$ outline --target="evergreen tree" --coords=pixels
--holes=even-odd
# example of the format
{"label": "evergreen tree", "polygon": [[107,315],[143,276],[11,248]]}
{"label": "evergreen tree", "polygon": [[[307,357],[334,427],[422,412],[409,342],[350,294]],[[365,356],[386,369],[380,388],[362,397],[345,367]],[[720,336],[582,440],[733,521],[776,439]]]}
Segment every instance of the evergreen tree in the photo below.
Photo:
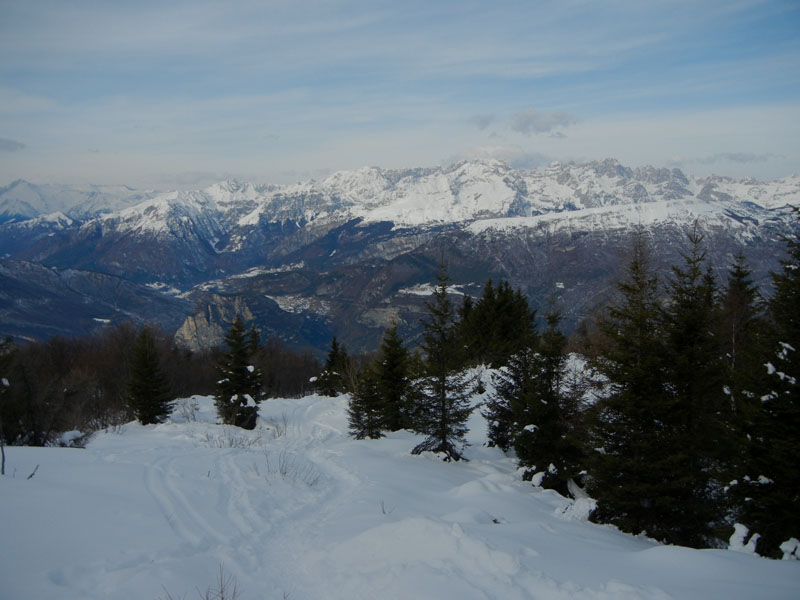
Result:
{"label": "evergreen tree", "polygon": [[606,343],[592,365],[609,380],[603,391],[604,396],[594,407],[594,421],[591,429],[589,493],[599,502],[592,518],[598,522],[614,524],[624,531],[636,534],[645,532],[658,539],[667,539],[669,532],[668,524],[673,514],[682,509],[677,503],[682,496],[682,475],[673,457],[672,429],[668,425],[671,411],[666,376],[665,352],[660,315],[658,279],[651,267],[649,250],[641,232],[634,240],[631,259],[624,278],[617,285],[620,296],[609,308],[600,328]]}
{"label": "evergreen tree", "polygon": [[455,330],[452,305],[447,296],[449,278],[442,266],[432,301],[425,303],[430,316],[423,323],[424,330],[422,347],[425,354],[423,377],[415,383],[415,405],[413,429],[417,432],[429,436],[412,450],[412,455],[427,451],[444,453],[446,460],[459,460],[466,443],[464,437],[467,431],[466,421],[472,410],[470,400],[475,382],[461,371],[457,338]]}
{"label": "evergreen tree", "polygon": [[350,435],[356,439],[378,439],[382,436],[381,429],[385,422],[384,410],[386,406],[380,392],[380,380],[374,366],[370,366],[359,377],[356,389],[352,394],[348,406],[348,415]]}
{"label": "evergreen tree", "polygon": [[729,425],[733,448],[729,460],[729,474],[724,478],[729,482],[747,471],[746,465],[755,422],[761,410],[760,392],[766,384],[767,373],[763,366],[767,352],[766,325],[763,315],[761,296],[751,280],[751,273],[740,251],[729,271],[726,286],[720,297],[718,325],[718,337],[723,358],[724,376],[724,391],[728,399],[731,418]]}
{"label": "evergreen tree", "polygon": [[558,329],[560,316],[554,312],[548,315],[548,328],[542,335],[536,348],[524,348],[509,359],[508,363],[495,377],[495,393],[487,401],[484,415],[488,420],[490,443],[506,450],[513,446],[521,467],[526,468],[525,479],[531,479],[537,473],[538,484],[567,495],[569,480],[575,478],[581,469],[582,448],[576,437],[571,421],[576,416],[570,406],[571,400],[561,388],[566,361],[566,338]]}
{"label": "evergreen tree", "polygon": [[671,411],[667,423],[672,430],[673,458],[679,478],[684,480],[684,492],[677,501],[676,509],[670,520],[671,531],[667,541],[695,547],[706,546],[710,543],[714,525],[721,524],[723,515],[720,478],[733,451],[730,427],[732,412],[724,394],[724,365],[721,359],[722,354],[716,330],[715,281],[706,263],[702,235],[695,229],[689,237],[690,247],[684,258],[683,266],[673,266],[669,301],[665,314],[665,336]]}
{"label": "evergreen tree", "polygon": [[153,334],[146,326],[138,335],[133,351],[129,383],[128,388],[129,404],[136,418],[144,425],[163,422],[171,412],[173,399],[168,382],[162,370]]}
{"label": "evergreen tree", "polygon": [[345,348],[338,343],[336,336],[332,338],[331,346],[322,372],[317,379],[316,383],[319,393],[326,396],[334,397],[347,390],[345,379],[345,374],[348,362],[348,356]]}
{"label": "evergreen tree", "polygon": [[745,418],[754,413],[755,401],[755,392],[763,382],[762,367],[765,342],[765,323],[763,317],[762,299],[751,278],[751,272],[747,266],[744,256],[740,251],[729,271],[727,282],[720,299],[719,334],[721,350],[725,359],[725,381],[735,409]]}
{"label": "evergreen tree", "polygon": [[410,410],[408,404],[408,398],[410,385],[409,374],[409,357],[408,352],[398,334],[398,327],[396,323],[385,332],[381,345],[380,357],[376,366],[377,390],[380,396],[383,407],[382,412],[382,429],[394,431],[410,427]]}
{"label": "evergreen tree", "polygon": [[485,285],[482,296],[475,304],[466,296],[460,311],[461,319],[457,326],[458,334],[468,364],[489,364],[495,368],[506,364],[511,356],[535,342],[535,313],[530,308],[528,302],[520,290],[513,290],[508,282],[501,282],[495,287],[490,278]]}
{"label": "evergreen tree", "polygon": [[532,348],[524,348],[509,359],[508,364],[503,367],[493,376],[496,391],[486,399],[482,414],[487,421],[489,446],[496,446],[505,451],[511,450],[519,428],[519,424],[512,409],[512,405],[518,397],[532,395],[533,359],[536,351]]}
{"label": "evergreen tree", "polygon": [[547,317],[548,326],[542,336],[536,352],[529,356],[527,367],[529,371],[525,386],[512,398],[511,407],[515,422],[519,428],[514,438],[514,448],[521,466],[527,468],[526,479],[538,473],[543,487],[554,489],[563,495],[569,494],[568,483],[576,478],[582,469],[582,452],[581,445],[575,436],[567,404],[569,400],[562,389],[562,385],[566,360],[566,338],[558,329],[560,316],[554,312]]}
{"label": "evergreen tree", "polygon": [[0,342],[0,475],[5,475],[5,435],[3,425],[5,414],[6,400],[9,395],[11,366],[14,358],[14,345],[9,337]]}
{"label": "evergreen tree", "polygon": [[225,340],[228,350],[221,358],[217,366],[218,378],[215,395],[215,403],[219,417],[224,423],[238,426],[247,429],[255,428],[258,412],[258,403],[262,401],[264,396],[261,371],[255,366],[254,353],[257,349],[258,339],[257,334],[252,330],[246,334],[242,320],[237,316],[227,334]]}
{"label": "evergreen tree", "polygon": [[762,555],[780,557],[783,552],[780,545],[791,538],[800,539],[800,515],[797,510],[800,500],[800,461],[797,449],[798,432],[800,428],[800,240],[787,238],[789,257],[782,261],[782,272],[772,274],[775,292],[769,302],[768,309],[773,331],[765,362],[767,385],[761,398],[761,410],[756,419],[751,452],[750,473],[739,481],[740,493],[747,498],[741,518],[751,531],[758,534],[757,551]]}

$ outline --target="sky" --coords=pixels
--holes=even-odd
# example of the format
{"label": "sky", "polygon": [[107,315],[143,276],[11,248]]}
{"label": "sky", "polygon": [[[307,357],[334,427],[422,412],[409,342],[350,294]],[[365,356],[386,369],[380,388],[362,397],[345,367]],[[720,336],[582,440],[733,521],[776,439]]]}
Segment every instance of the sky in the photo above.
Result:
{"label": "sky", "polygon": [[691,174],[773,179],[800,173],[800,3],[796,0],[551,0],[257,1],[0,0],[0,186],[20,178],[35,182],[119,184],[150,188],[194,187],[231,177],[265,183],[289,183],[365,166],[389,168],[431,167],[474,158],[496,158],[518,168],[537,168],[553,162],[615,158],[628,166],[678,167]]}

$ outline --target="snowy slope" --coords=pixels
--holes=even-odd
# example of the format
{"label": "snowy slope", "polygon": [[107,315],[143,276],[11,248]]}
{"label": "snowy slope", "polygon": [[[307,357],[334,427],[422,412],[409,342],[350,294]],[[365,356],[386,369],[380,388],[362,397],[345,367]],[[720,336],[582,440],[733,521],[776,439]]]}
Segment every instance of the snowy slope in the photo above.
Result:
{"label": "snowy slope", "polygon": [[476,412],[472,420],[470,462],[446,464],[431,456],[410,456],[415,436],[403,431],[378,441],[353,441],[346,436],[346,397],[267,401],[261,408],[262,422],[253,433],[214,425],[211,399],[200,398],[199,421],[190,423],[177,416],[170,423],[145,427],[132,423],[119,430],[97,434],[86,449],[8,448],[7,475],[0,478],[0,532],[0,597],[8,600],[38,598],[81,599],[122,599],[191,598],[214,583],[220,564],[238,583],[242,599],[444,599],[748,599],[793,598],[800,586],[800,563],[768,560],[732,551],[668,547],[584,521],[582,506],[518,480],[513,459],[485,446],[485,423]]}
{"label": "snowy slope", "polygon": [[537,229],[550,234],[573,231],[588,232],[613,232],[639,226],[649,229],[656,226],[683,225],[697,223],[702,231],[723,230],[745,244],[758,232],[758,223],[771,218],[767,211],[741,205],[732,205],[723,201],[690,198],[677,200],[663,200],[644,203],[593,207],[579,210],[524,217],[512,217],[501,219],[484,219],[467,225],[466,230],[476,234],[490,230],[511,232],[517,229]]}

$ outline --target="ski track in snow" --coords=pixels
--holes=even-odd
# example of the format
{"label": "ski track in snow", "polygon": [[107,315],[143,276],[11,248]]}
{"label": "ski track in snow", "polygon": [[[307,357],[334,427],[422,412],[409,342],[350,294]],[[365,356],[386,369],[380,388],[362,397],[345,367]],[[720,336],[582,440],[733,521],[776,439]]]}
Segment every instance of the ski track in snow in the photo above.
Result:
{"label": "ski track in snow", "polygon": [[174,480],[178,474],[173,466],[179,457],[168,456],[157,459],[155,463],[145,468],[145,488],[157,503],[167,523],[181,541],[193,547],[201,546],[201,542],[222,544],[225,540],[225,536],[220,532],[211,528],[207,521],[196,512],[191,504],[176,486]]}

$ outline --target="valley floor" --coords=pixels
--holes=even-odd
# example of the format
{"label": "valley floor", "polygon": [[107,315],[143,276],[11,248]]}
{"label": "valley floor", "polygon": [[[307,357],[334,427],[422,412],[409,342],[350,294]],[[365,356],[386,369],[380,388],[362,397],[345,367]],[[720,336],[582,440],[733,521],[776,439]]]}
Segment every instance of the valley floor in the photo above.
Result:
{"label": "valley floor", "polygon": [[729,550],[697,550],[663,545],[585,521],[585,506],[532,486],[516,477],[515,461],[485,446],[485,423],[476,410],[471,421],[469,462],[444,463],[434,456],[410,456],[417,437],[403,431],[377,441],[355,441],[347,436],[346,398],[309,397],[297,400],[272,399],[261,405],[262,424],[253,432],[215,425],[212,400],[198,397],[197,422],[174,416],[171,422],[154,426],[126,425],[119,430],[97,433],[85,449],[7,447],[7,473],[0,481],[0,596],[5,600],[40,598],[76,599],[191,599],[215,584],[220,568],[237,582],[241,599],[488,599],[762,599],[795,598],[800,590],[800,562],[769,560]]}

